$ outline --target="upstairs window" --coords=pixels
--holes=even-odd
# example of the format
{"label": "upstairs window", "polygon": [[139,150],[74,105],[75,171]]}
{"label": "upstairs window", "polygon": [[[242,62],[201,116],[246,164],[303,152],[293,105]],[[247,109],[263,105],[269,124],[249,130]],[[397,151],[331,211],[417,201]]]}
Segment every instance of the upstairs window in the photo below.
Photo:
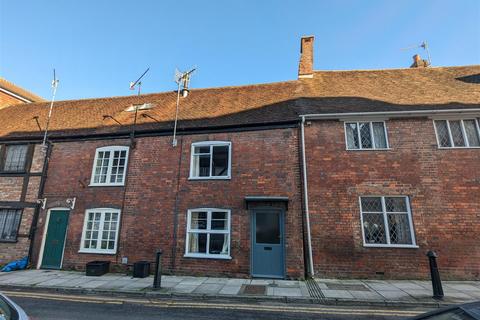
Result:
{"label": "upstairs window", "polygon": [[462,120],[434,120],[438,144],[439,148],[463,148],[480,147],[480,134],[479,119],[466,119]]}
{"label": "upstairs window", "polygon": [[188,211],[186,251],[185,256],[189,257],[208,258],[230,258],[230,211],[222,209],[194,209]]}
{"label": "upstairs window", "polygon": [[27,157],[28,145],[5,145],[4,147],[3,158],[1,162],[1,171],[8,172],[24,172],[26,164]]}
{"label": "upstairs window", "polygon": [[97,148],[92,172],[91,183],[92,186],[100,186],[104,185],[111,186],[119,186],[124,185],[128,155],[128,147],[118,146],[113,146],[109,147]]}
{"label": "upstairs window", "polygon": [[415,242],[412,219],[410,209],[408,198],[404,196],[398,196],[384,197],[386,196],[372,197],[360,197],[362,231],[364,239],[364,246],[378,246],[382,247],[386,246],[397,247],[410,247],[415,246]]}
{"label": "upstairs window", "polygon": [[105,253],[114,254],[116,253],[120,216],[120,210],[117,209],[102,208],[98,209],[90,209],[86,211],[81,244],[80,252],[91,253]]}
{"label": "upstairs window", "polygon": [[16,241],[17,237],[18,230],[21,218],[21,210],[13,209],[0,209],[0,241]]}
{"label": "upstairs window", "polygon": [[345,122],[345,131],[347,147],[348,150],[361,150],[384,149],[389,149],[386,128],[384,122]]}
{"label": "upstairs window", "polygon": [[230,179],[231,163],[231,142],[215,142],[209,141],[207,142],[203,142],[193,143],[191,152],[192,154],[191,158],[190,177],[192,179]]}

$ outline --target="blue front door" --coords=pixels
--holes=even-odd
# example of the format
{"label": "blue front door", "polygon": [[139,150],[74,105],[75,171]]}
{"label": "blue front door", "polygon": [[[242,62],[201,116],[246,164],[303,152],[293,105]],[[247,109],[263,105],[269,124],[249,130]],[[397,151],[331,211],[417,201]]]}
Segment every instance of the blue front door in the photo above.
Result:
{"label": "blue front door", "polygon": [[284,257],[284,237],[283,211],[278,209],[262,209],[258,208],[253,210],[252,221],[252,253],[251,272],[253,277],[280,278],[284,278],[285,274]]}

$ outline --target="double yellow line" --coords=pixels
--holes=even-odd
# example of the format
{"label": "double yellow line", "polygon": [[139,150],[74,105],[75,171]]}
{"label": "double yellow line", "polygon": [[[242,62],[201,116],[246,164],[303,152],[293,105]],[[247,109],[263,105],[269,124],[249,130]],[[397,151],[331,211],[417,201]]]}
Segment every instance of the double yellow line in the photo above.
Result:
{"label": "double yellow line", "polygon": [[381,309],[333,307],[325,306],[313,306],[297,305],[293,306],[281,305],[266,305],[230,303],[219,303],[184,301],[179,301],[169,300],[165,301],[161,300],[154,300],[138,298],[138,299],[118,297],[113,298],[107,297],[79,295],[66,295],[45,293],[33,292],[7,291],[3,291],[7,296],[49,300],[66,301],[84,303],[109,304],[114,304],[118,305],[126,303],[139,304],[150,307],[169,308],[177,308],[231,310],[256,311],[287,313],[327,314],[336,315],[363,315],[392,316],[401,316],[405,317],[414,316],[427,310],[411,310]]}

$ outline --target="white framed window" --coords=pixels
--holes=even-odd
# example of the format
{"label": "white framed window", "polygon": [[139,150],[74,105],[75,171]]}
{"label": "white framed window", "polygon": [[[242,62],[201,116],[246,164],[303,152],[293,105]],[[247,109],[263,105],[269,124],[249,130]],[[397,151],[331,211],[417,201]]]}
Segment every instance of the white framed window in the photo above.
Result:
{"label": "white framed window", "polygon": [[404,196],[361,196],[360,201],[361,221],[364,246],[379,247],[417,247],[416,245],[410,206],[408,197]]}
{"label": "white framed window", "polygon": [[209,258],[224,259],[230,259],[230,210],[213,208],[201,208],[197,209],[192,209],[188,210],[187,219],[186,248],[185,253],[185,257]]}
{"label": "white framed window", "polygon": [[373,121],[369,122],[344,122],[346,144],[347,150],[376,150],[389,149],[388,139],[385,121]]}
{"label": "white framed window", "polygon": [[192,143],[191,154],[190,179],[230,179],[231,175],[231,142],[217,141],[206,141],[204,142],[200,142]]}
{"label": "white framed window", "polygon": [[129,148],[125,146],[110,146],[106,147],[97,148],[94,161],[90,185],[93,186],[120,186],[124,185],[128,156]]}
{"label": "white framed window", "polygon": [[434,120],[434,126],[436,134],[438,146],[440,148],[480,148],[480,128],[479,119],[473,119],[445,120]]}
{"label": "white framed window", "polygon": [[86,209],[80,251],[78,252],[89,253],[98,253],[115,254],[117,249],[118,234],[120,218],[120,209],[104,208]]}

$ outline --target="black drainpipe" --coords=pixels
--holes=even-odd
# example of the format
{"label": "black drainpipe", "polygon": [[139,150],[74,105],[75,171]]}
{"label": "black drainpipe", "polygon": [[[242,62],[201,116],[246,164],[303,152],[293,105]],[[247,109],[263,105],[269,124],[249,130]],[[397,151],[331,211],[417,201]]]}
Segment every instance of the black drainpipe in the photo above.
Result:
{"label": "black drainpipe", "polygon": [[[37,199],[42,199],[47,176],[48,166],[49,161],[51,153],[53,146],[48,140],[46,144],[45,156],[42,171],[41,179],[39,187]],[[37,204],[35,207],[34,216],[33,214],[32,222],[30,227],[29,236],[30,241],[28,255],[27,260],[29,264],[32,259],[33,248],[34,244],[35,236],[37,229],[38,218],[40,213],[41,204]]]}

